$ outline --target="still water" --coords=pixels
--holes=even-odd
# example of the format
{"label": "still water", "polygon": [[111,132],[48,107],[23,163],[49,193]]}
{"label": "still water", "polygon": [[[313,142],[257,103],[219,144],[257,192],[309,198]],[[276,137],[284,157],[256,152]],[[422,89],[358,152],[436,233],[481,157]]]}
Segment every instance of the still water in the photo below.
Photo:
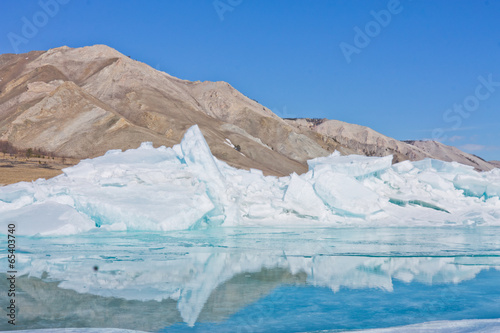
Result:
{"label": "still water", "polygon": [[[31,329],[77,327],[108,327],[159,332],[309,332],[324,330],[346,330],[391,327],[439,320],[498,319],[500,315],[500,227],[440,227],[436,228],[225,228],[172,232],[117,232],[101,231],[66,237],[17,237],[17,261],[16,300],[18,307],[15,329]],[[6,292],[9,284],[5,275],[7,264],[5,251],[2,255],[0,281],[2,309],[7,306]],[[13,330],[5,318],[0,321],[0,330]],[[6,242],[2,239],[1,248],[6,248]]]}

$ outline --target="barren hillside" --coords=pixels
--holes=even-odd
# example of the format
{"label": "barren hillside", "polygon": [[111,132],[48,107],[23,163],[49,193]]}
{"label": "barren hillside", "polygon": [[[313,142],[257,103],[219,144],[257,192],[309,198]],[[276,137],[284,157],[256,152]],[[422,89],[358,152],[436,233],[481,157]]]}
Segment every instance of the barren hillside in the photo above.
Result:
{"label": "barren hillside", "polygon": [[214,155],[236,167],[262,169],[265,174],[280,175],[306,172],[308,159],[327,155],[337,150],[344,154],[359,154],[373,156],[394,155],[394,162],[410,159],[417,160],[429,157],[448,161],[454,160],[488,171],[493,165],[474,156],[438,143],[402,142],[383,135],[369,128],[335,120],[303,119],[282,119],[265,107],[242,94],[225,82],[193,82],[176,78],[130,58],[104,44],[80,48],[61,47],[45,51],[35,51],[20,55],[8,54],[0,55],[0,139],[19,149],[40,149],[48,153],[78,159],[99,156],[111,149],[126,149],[138,147],[142,141],[151,141],[156,146],[163,145],[170,146],[179,143],[186,129],[195,124],[199,125]]}
{"label": "barren hillside", "polygon": [[315,131],[323,135],[334,139],[342,145],[352,150],[357,154],[371,156],[379,156],[394,155],[394,162],[399,162],[405,160],[420,160],[426,158],[431,158],[446,161],[453,161],[472,166],[476,169],[486,171],[499,166],[484,160],[474,155],[463,152],[457,148],[433,141],[400,141],[386,136],[367,127],[335,120],[321,119],[286,119],[288,123],[295,126],[300,129],[307,129]]}
{"label": "barren hillside", "polygon": [[37,148],[63,156],[82,158],[98,156],[110,149],[124,149],[136,147],[143,141],[151,141],[156,145],[172,145],[179,142],[186,129],[196,123],[200,126],[215,156],[235,166],[247,168],[258,168],[269,174],[282,175],[306,170],[305,160],[315,157],[327,155],[337,149],[346,153],[350,152],[335,141],[311,131],[303,133],[274,114],[268,109],[242,94],[225,82],[192,82],[176,78],[156,70],[145,64],[131,59],[104,45],[96,45],[91,47],[77,48],[62,47],[43,52],[33,52],[18,55],[6,54],[0,56],[0,140],[7,141],[20,149]]}

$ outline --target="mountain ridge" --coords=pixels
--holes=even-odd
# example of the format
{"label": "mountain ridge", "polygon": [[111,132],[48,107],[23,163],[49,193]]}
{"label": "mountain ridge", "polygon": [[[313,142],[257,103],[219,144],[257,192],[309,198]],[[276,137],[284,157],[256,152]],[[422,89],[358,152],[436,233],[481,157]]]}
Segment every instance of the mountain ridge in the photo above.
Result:
{"label": "mountain ridge", "polygon": [[324,135],[335,138],[338,142],[354,150],[358,154],[370,156],[384,156],[391,153],[394,157],[394,162],[400,162],[408,159],[413,161],[428,158],[433,158],[449,162],[453,161],[472,166],[478,170],[487,171],[496,167],[495,165],[475,155],[466,153],[453,146],[449,146],[433,140],[405,140],[401,141],[384,135],[368,127],[360,125],[347,123],[339,120],[308,118],[287,118],[286,121],[300,128],[305,127],[318,132]]}
{"label": "mountain ridge", "polygon": [[[20,149],[36,148],[58,155],[79,158],[95,157],[104,154],[107,150],[136,148],[144,141],[151,141],[155,145],[171,146],[179,142],[187,128],[195,124],[199,125],[214,155],[218,158],[236,167],[261,169],[267,174],[280,176],[307,171],[307,159],[328,155],[337,150],[343,155],[355,153],[372,156],[394,155],[394,162],[436,157],[423,148],[387,137],[366,127],[332,120],[321,121],[311,127],[305,120],[282,119],[269,109],[243,94],[224,81],[190,81],[177,78],[132,59],[105,45],[96,45],[79,48],[60,47],[44,51],[34,51],[23,54],[0,54],[0,139]],[[483,171],[494,167],[487,162],[479,163],[469,154],[463,156],[454,152],[469,164]]]}

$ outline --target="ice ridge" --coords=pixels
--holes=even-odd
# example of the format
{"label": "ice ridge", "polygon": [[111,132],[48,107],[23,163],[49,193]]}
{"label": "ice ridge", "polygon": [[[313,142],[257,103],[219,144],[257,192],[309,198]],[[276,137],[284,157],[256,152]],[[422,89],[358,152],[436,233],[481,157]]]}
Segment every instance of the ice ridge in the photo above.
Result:
{"label": "ice ridge", "polygon": [[392,157],[341,156],[338,152],[308,161],[309,171],[301,175],[294,174],[284,177],[264,176],[260,170],[243,170],[232,167],[213,156],[199,128],[195,125],[187,131],[181,143],[171,148],[162,147],[154,148],[151,143],[144,143],[138,148],[125,151],[113,150],[100,157],[83,160],[77,165],[63,170],[64,174],[48,180],[40,179],[31,183],[23,182],[0,188],[0,222],[19,221],[19,233],[26,235],[61,235],[85,232],[95,228],[111,230],[158,230],[162,231],[205,228],[219,226],[265,226],[405,225],[500,225],[500,169],[480,173],[469,166],[429,159],[417,162],[405,161],[391,166]]}

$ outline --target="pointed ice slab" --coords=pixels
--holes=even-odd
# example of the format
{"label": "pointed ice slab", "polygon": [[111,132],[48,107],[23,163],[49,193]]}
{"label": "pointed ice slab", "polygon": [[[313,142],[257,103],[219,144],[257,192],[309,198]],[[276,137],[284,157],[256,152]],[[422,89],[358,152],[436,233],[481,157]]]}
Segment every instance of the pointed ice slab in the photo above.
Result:
{"label": "pointed ice slab", "polygon": [[183,154],[183,158],[188,166],[199,166],[203,168],[207,174],[216,179],[222,180],[223,176],[218,167],[216,162],[204,137],[197,124],[188,129],[183,138],[180,145]]}
{"label": "pointed ice slab", "polygon": [[225,208],[229,203],[226,195],[225,180],[224,176],[219,169],[214,156],[213,156],[205,139],[198,126],[194,125],[188,129],[183,138],[180,145],[185,163],[197,174],[199,180],[205,183],[207,194],[215,207],[210,211],[205,222],[209,222],[212,226],[222,224],[225,218]]}

